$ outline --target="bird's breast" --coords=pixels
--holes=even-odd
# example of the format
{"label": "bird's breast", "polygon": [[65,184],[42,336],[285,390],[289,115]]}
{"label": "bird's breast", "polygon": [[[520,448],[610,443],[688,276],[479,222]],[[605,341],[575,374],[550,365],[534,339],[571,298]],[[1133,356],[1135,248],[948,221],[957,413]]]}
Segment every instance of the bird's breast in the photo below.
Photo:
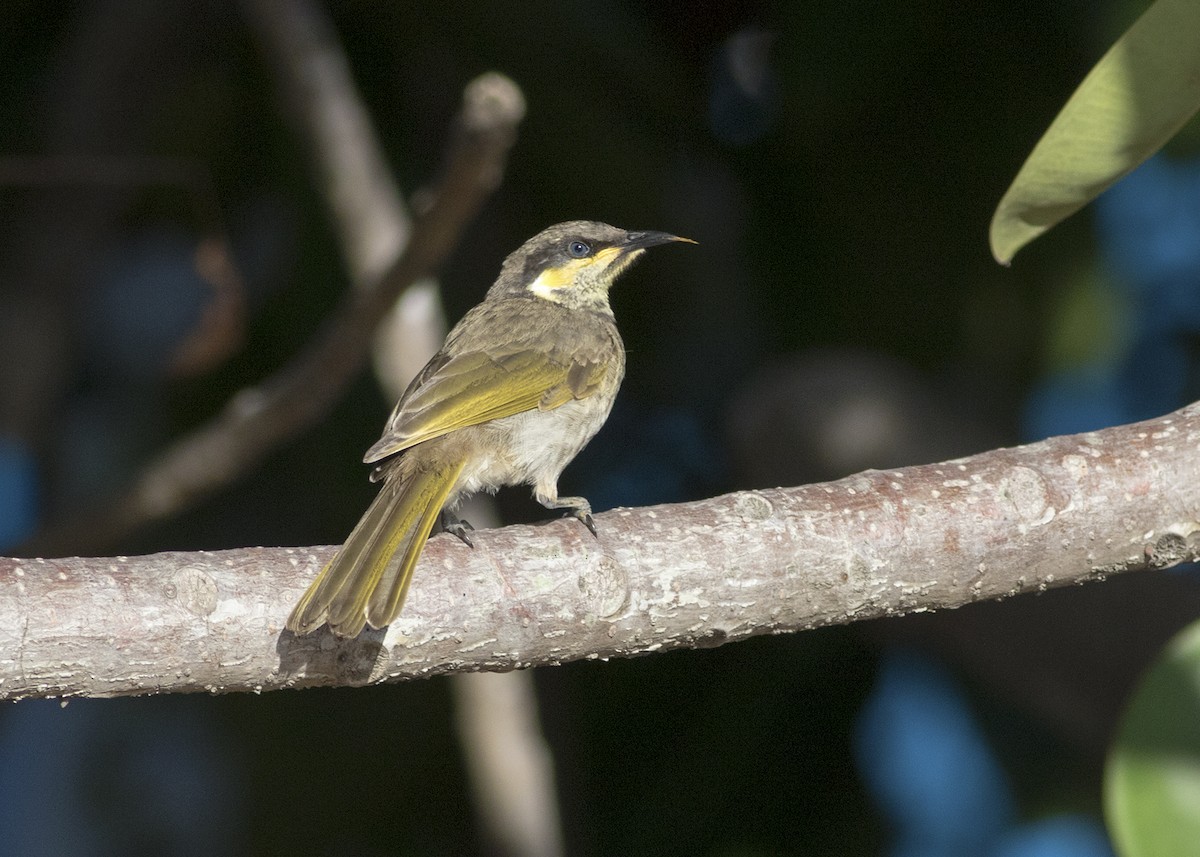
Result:
{"label": "bird's breast", "polygon": [[470,463],[461,476],[459,490],[466,494],[481,490],[494,490],[502,486],[556,481],[560,473],[598,431],[608,416],[616,395],[615,386],[587,398],[570,401],[552,410],[530,410],[461,431],[472,433]]}

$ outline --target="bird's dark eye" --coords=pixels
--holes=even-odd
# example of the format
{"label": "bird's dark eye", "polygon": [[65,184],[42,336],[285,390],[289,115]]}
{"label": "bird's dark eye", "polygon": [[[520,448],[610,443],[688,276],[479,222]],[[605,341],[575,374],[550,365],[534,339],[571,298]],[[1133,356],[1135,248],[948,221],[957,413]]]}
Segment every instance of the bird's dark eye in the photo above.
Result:
{"label": "bird's dark eye", "polygon": [[582,241],[574,240],[567,245],[567,250],[570,256],[577,258],[583,258],[591,254],[591,247],[586,243]]}

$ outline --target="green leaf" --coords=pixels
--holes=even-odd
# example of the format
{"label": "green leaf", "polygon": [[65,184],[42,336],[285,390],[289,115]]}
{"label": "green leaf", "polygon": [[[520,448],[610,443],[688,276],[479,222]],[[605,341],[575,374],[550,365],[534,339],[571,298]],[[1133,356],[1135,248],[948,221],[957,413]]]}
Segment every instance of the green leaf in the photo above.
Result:
{"label": "green leaf", "polygon": [[989,230],[994,258],[1006,266],[1020,248],[1085,205],[1164,145],[1200,107],[1200,0],[1157,0],[1116,42],[1083,81],[1034,148],[997,207]]}
{"label": "green leaf", "polygon": [[1196,622],[1175,637],[1144,678],[1124,716],[1108,758],[1105,776],[1105,811],[1109,830],[1122,857],[1194,857],[1200,848],[1200,622]]}

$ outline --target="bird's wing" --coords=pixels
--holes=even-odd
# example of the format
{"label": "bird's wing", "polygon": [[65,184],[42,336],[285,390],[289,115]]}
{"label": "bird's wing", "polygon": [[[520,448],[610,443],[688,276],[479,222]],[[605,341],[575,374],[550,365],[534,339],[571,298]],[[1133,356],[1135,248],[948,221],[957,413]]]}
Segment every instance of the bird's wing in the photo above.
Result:
{"label": "bird's wing", "polygon": [[608,361],[596,357],[522,349],[500,354],[477,351],[435,357],[415,380],[397,406],[382,437],[368,452],[364,460],[371,463],[454,430],[534,409],[552,410],[574,399],[586,398],[600,389],[609,368]]}

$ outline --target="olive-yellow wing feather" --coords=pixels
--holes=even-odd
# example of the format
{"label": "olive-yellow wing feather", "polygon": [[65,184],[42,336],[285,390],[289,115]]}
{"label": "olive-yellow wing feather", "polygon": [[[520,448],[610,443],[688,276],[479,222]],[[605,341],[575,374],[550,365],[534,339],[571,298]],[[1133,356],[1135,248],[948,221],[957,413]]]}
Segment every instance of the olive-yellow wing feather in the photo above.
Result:
{"label": "olive-yellow wing feather", "polygon": [[586,398],[599,388],[607,370],[603,362],[565,355],[566,360],[559,360],[544,352],[520,350],[500,355],[474,352],[448,357],[441,355],[433,360],[414,382],[396,407],[384,436],[367,453],[364,461],[373,462],[454,430],[538,408],[549,411],[573,399]]}

